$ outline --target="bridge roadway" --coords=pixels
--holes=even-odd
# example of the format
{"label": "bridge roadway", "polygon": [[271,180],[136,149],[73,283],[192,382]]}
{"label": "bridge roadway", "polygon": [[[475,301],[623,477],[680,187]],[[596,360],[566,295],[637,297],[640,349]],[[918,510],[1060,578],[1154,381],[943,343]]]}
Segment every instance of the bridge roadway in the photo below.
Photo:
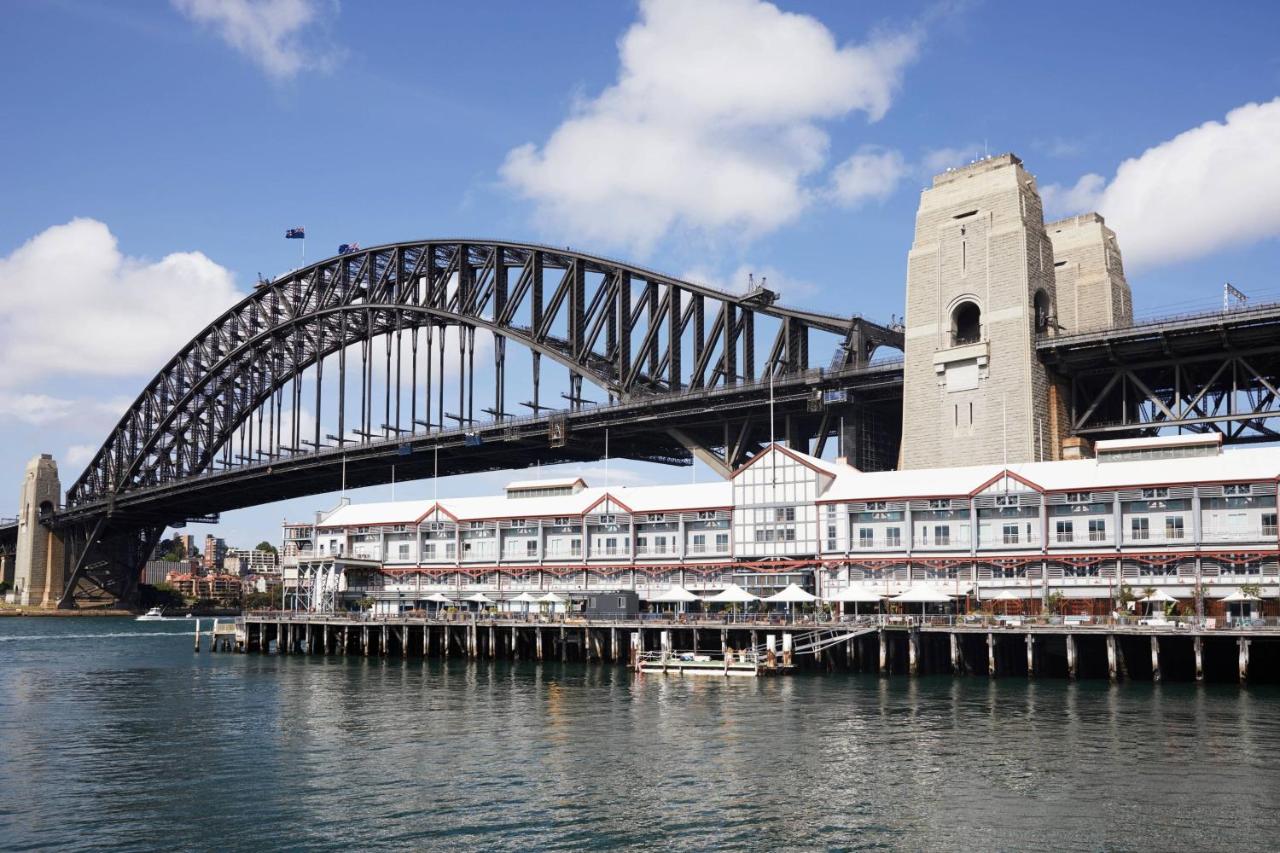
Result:
{"label": "bridge roadway", "polygon": [[[867,616],[837,620],[722,618],[585,619],[570,616],[454,614],[444,619],[417,613],[394,617],[259,611],[238,619],[236,651],[267,653],[274,642],[279,653],[370,656],[494,658],[634,662],[634,654],[661,649],[663,632],[669,632],[671,650],[723,654],[726,649],[759,649],[767,635],[774,635],[781,650],[783,633],[800,642],[806,635],[845,633],[844,641],[823,645],[811,655],[798,655],[795,663],[821,669],[920,675],[933,673],[1110,678],[1159,681],[1166,676],[1188,680],[1280,680],[1280,626],[1206,629],[1203,625],[1142,625],[1126,620],[1070,625],[1029,620],[1024,624],[958,621],[953,617]],[[1260,658],[1251,672],[1250,653]]]}
{"label": "bridge roadway", "polygon": [[[66,507],[51,521],[55,526],[82,523],[108,512],[115,523],[168,525],[172,521],[313,494],[348,488],[384,484],[394,479],[401,481],[511,468],[516,458],[522,467],[576,461],[597,461],[605,455],[606,431],[610,456],[690,465],[692,454],[676,435],[710,446],[727,446],[729,455],[743,455],[768,438],[767,407],[771,389],[766,381],[652,396],[613,404],[480,424],[469,428],[400,436],[241,465],[156,486],[134,489],[113,498]],[[883,416],[892,417],[900,406],[902,363],[888,362],[857,368],[817,369],[776,379],[773,392],[780,441],[789,434],[809,437],[833,419],[828,409],[837,409],[852,421],[863,407],[887,409]],[[824,405],[823,394],[834,391],[847,393],[847,401]]]}

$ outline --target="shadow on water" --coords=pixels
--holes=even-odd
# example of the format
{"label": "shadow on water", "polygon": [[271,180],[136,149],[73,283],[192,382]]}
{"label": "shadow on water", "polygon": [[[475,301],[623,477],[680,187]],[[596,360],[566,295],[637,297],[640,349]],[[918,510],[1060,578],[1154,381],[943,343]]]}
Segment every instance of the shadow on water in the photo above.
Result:
{"label": "shadow on water", "polygon": [[978,849],[1265,849],[1280,826],[1273,807],[1280,788],[1280,692],[1269,688],[1044,680],[819,674],[757,679],[638,677],[621,667],[567,663],[191,654],[189,631],[84,620],[10,620],[0,625],[0,715],[0,837],[9,849],[226,849],[375,847],[433,849]]}

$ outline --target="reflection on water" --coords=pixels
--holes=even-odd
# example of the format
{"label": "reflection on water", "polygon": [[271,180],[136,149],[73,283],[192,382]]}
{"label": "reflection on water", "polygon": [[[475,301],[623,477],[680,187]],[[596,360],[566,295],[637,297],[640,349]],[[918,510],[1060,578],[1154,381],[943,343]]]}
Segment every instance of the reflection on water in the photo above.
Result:
{"label": "reflection on water", "polygon": [[191,654],[188,629],[105,620],[4,619],[0,623],[0,845],[7,848],[291,848],[706,849],[1269,849],[1280,824],[1275,812],[1280,786],[1280,693],[1276,689],[1046,681],[805,675],[763,679],[636,677],[622,668],[575,664],[481,663]]}

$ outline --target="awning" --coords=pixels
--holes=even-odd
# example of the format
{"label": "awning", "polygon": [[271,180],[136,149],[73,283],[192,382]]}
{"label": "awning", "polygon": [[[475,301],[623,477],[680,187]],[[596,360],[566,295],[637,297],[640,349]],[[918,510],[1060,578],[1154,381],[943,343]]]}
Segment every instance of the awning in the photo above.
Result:
{"label": "awning", "polygon": [[791,583],[783,590],[771,596],[764,598],[763,601],[767,603],[809,603],[817,600],[818,597],[808,592],[794,583]]}

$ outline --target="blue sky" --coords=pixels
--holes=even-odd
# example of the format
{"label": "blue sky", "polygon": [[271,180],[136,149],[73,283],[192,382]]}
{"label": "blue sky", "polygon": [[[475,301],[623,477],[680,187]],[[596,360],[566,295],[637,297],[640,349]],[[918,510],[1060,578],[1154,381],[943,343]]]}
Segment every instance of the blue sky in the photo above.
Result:
{"label": "blue sky", "polygon": [[[592,250],[728,287],[741,287],[747,271],[766,274],[788,302],[883,318],[899,313],[918,192],[933,171],[989,153],[1015,151],[1037,177],[1051,212],[1066,214],[1097,206],[1117,229],[1139,315],[1213,307],[1228,279],[1257,300],[1280,299],[1280,6],[1260,1],[1213,9],[1202,3],[1110,4],[756,2],[456,4],[219,0],[109,3],[20,1],[6,7],[0,229],[0,477],[17,488],[25,461],[40,450],[54,453],[69,484],[128,402],[167,357],[256,280],[297,265],[298,245],[281,239],[285,227],[305,225],[310,259],[330,255],[339,243],[466,235],[538,240]],[[278,519],[333,503],[322,497],[230,514],[219,532],[240,545],[275,536]],[[708,475],[615,465],[614,476],[634,482]],[[503,475],[442,484],[452,494],[494,489]],[[430,493],[430,484],[401,484],[399,496]]]}

